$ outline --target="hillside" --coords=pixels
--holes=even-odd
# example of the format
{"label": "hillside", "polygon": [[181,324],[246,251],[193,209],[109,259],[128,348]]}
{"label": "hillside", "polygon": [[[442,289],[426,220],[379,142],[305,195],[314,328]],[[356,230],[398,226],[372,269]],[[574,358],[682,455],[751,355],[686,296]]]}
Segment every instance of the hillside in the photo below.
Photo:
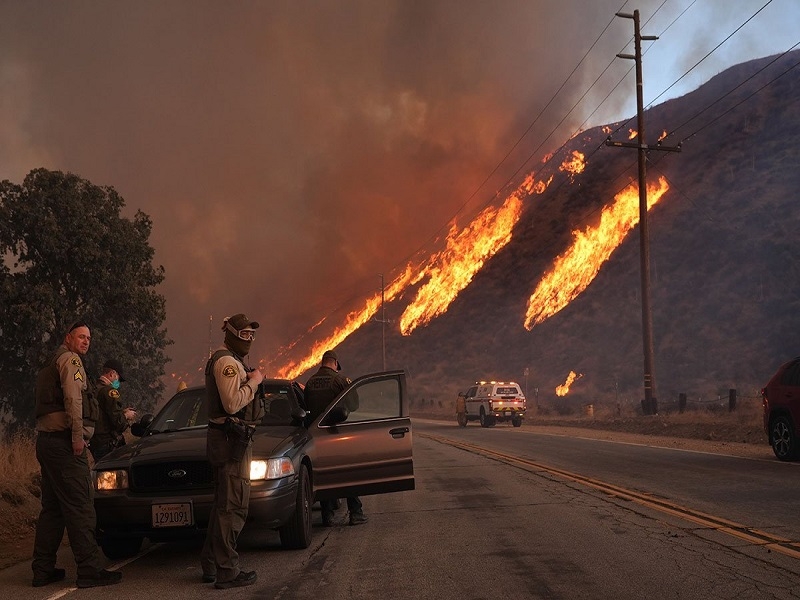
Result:
{"label": "hillside", "polygon": [[[800,353],[796,335],[800,327],[800,241],[793,232],[800,215],[796,194],[800,186],[800,69],[792,69],[800,60],[796,51],[781,58],[759,73],[774,57],[748,62],[723,72],[693,92],[649,109],[644,116],[649,139],[655,140],[661,131],[673,132],[664,145],[683,144],[681,153],[651,152],[648,161],[648,182],[665,175],[671,188],[650,212],[652,296],[657,394],[662,410],[676,404],[679,392],[687,393],[690,404],[716,403],[733,387],[741,397],[753,398],[780,363]],[[415,402],[424,398],[450,401],[458,391],[477,379],[518,380],[541,405],[568,412],[583,403],[637,405],[642,397],[642,348],[638,227],[618,247],[591,285],[562,311],[529,331],[522,327],[527,299],[553,261],[571,243],[572,231],[594,225],[601,209],[629,182],[636,180],[636,150],[603,146],[607,134],[599,127],[574,136],[556,155],[554,165],[575,150],[585,153],[587,165],[571,182],[554,168],[555,180],[544,195],[528,197],[511,242],[489,261],[443,315],[407,337],[400,336],[395,325],[386,328],[387,367],[407,369]],[[381,331],[371,324],[350,337],[340,348],[349,376],[381,369]],[[572,370],[581,375],[565,398],[557,398],[554,392]],[[406,303],[402,299],[386,306],[386,317],[396,324]],[[627,128],[614,135],[624,140]]]}

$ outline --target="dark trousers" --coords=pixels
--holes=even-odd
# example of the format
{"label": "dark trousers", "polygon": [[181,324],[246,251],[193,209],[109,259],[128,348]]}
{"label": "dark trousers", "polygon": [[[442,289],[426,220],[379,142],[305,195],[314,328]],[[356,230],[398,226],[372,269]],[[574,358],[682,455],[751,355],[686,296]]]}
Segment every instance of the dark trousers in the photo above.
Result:
{"label": "dark trousers", "polygon": [[[348,497],[346,499],[348,510],[351,515],[363,513],[362,503],[359,497]],[[323,516],[323,518],[328,519],[332,517],[336,509],[336,500],[325,500],[320,502]]]}
{"label": "dark trousers", "polygon": [[204,545],[201,555],[201,566],[204,574],[216,574],[217,582],[225,582],[236,578],[241,570],[239,566],[239,557],[236,549],[238,537],[246,521],[249,506],[250,486],[249,472],[252,453],[252,445],[248,447],[242,460],[237,462],[230,459],[230,446],[223,431],[209,428],[208,432],[207,449],[209,461],[214,469],[215,494]]}
{"label": "dark trousers", "polygon": [[73,456],[70,432],[55,435],[39,434],[36,443],[36,454],[41,470],[41,501],[42,507],[36,527],[32,566],[34,577],[47,577],[56,566],[56,555],[66,529],[70,544],[77,566],[77,577],[90,577],[103,567],[104,562],[95,537],[96,517],[93,501],[93,488],[88,463],[88,454],[85,449],[81,456]]}

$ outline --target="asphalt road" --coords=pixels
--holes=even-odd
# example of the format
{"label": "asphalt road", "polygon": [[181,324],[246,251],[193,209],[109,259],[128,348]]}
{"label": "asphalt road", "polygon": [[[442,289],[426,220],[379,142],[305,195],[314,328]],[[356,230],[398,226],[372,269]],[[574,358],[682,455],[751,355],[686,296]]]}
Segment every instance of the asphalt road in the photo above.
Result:
{"label": "asphalt road", "polygon": [[800,528],[790,500],[800,498],[800,465],[539,434],[500,425],[491,429],[414,421],[415,491],[362,498],[371,522],[360,527],[315,528],[312,547],[301,551],[281,551],[276,533],[251,531],[239,541],[243,566],[259,571],[257,585],[223,592],[200,582],[199,545],[158,545],[147,547],[144,554],[123,565],[123,583],[108,589],[74,590],[74,565],[68,550],[62,562],[69,572],[65,584],[31,589],[29,564],[0,571],[0,587],[14,599],[45,598],[198,598],[207,594],[272,599],[365,599],[388,598],[452,600],[495,598],[600,599],[724,598],[757,599],[800,597]]}

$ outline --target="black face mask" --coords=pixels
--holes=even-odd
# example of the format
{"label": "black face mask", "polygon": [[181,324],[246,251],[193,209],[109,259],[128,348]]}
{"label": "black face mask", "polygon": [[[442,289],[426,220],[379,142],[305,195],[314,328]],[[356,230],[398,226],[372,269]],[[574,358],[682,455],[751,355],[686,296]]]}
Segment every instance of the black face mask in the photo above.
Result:
{"label": "black face mask", "polygon": [[236,335],[229,331],[225,331],[225,345],[240,358],[246,356],[249,352],[252,341],[251,339],[246,341],[241,339]]}

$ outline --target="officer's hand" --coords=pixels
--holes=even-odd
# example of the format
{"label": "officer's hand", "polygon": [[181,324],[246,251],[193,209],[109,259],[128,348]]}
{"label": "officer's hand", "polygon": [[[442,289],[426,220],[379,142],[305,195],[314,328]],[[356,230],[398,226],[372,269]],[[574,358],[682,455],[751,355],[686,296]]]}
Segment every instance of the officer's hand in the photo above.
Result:
{"label": "officer's hand", "polygon": [[258,368],[248,373],[248,382],[251,382],[256,385],[256,386],[262,382],[264,377],[262,372]]}
{"label": "officer's hand", "polygon": [[130,407],[127,407],[123,412],[125,419],[129,422],[130,422],[134,421],[137,415],[136,411]]}
{"label": "officer's hand", "polygon": [[72,448],[74,456],[82,456],[83,452],[86,445],[84,440],[80,440],[79,442],[72,442]]}

